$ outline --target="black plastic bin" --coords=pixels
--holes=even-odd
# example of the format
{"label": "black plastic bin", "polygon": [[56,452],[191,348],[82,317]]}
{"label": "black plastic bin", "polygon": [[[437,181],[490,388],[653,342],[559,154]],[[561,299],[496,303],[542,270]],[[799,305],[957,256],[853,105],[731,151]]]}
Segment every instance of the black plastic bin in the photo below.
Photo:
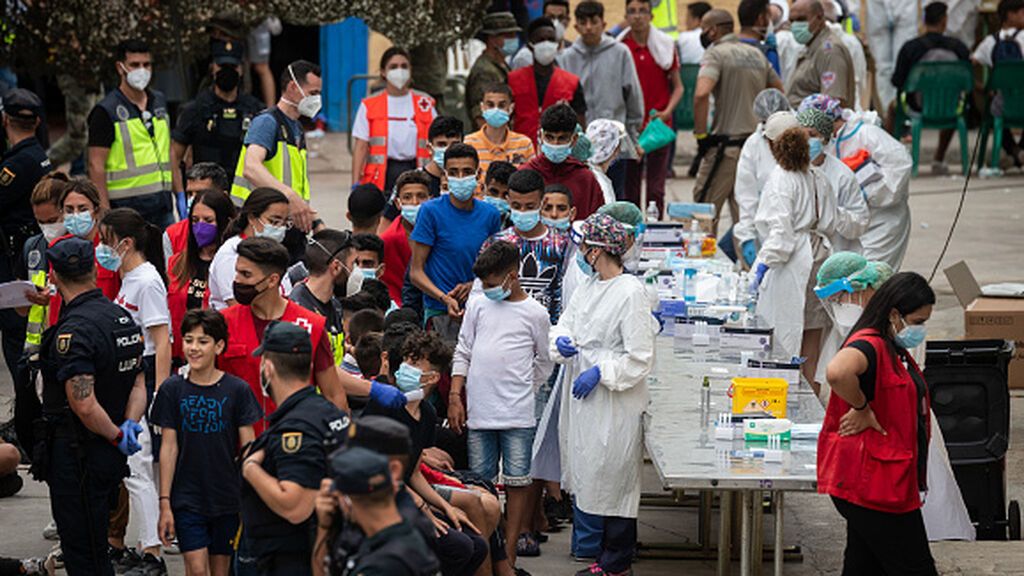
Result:
{"label": "black plastic bin", "polygon": [[1003,340],[968,340],[964,341],[928,341],[925,376],[930,392],[932,410],[940,426],[955,476],[970,516],[976,527],[978,540],[1020,539],[1019,508],[1015,502],[1010,503],[1010,513],[1007,515],[1005,469],[1005,459],[1009,444],[1009,406],[1008,367],[1013,351],[1013,344]]}

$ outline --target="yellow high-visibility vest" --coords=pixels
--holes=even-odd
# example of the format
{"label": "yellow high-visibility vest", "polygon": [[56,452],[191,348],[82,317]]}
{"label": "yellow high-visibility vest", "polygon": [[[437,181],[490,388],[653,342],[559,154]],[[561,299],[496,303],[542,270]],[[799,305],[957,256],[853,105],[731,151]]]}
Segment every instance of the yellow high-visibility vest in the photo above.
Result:
{"label": "yellow high-visibility vest", "polygon": [[[299,196],[308,202],[310,198],[310,189],[308,176],[307,153],[304,136],[300,134],[296,139],[290,132],[284,114],[276,106],[260,114],[273,114],[277,124],[274,155],[264,159],[263,164],[274,178],[293,189]],[[248,197],[253,187],[244,176],[244,170],[247,147],[243,145],[238,160],[231,190],[231,197],[236,204],[241,205]]]}
{"label": "yellow high-visibility vest", "polygon": [[[141,196],[172,190],[172,173],[170,165],[170,129],[164,96],[158,92],[151,92],[149,96],[152,111],[141,112],[119,89],[115,89],[97,105],[107,112],[114,125],[114,139],[105,163],[106,180],[109,198],[115,200]],[[150,128],[146,126],[143,114],[148,116]]]}

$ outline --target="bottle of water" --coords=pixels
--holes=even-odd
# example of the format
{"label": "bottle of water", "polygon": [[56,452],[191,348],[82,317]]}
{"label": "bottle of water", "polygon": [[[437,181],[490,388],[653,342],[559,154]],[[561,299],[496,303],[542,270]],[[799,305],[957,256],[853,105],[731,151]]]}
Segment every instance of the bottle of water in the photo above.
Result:
{"label": "bottle of water", "polygon": [[694,218],[691,222],[690,229],[687,238],[688,238],[687,255],[688,258],[701,258],[702,254],[702,247],[703,235],[700,230],[698,221]]}
{"label": "bottle of water", "polygon": [[652,223],[656,223],[660,221],[660,212],[655,201],[650,201],[646,209],[646,216],[647,222]]}

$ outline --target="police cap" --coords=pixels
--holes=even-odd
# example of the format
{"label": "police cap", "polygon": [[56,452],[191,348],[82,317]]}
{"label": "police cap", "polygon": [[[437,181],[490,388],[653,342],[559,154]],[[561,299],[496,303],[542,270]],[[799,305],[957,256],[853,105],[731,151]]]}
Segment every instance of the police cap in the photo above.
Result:
{"label": "police cap", "polygon": [[92,271],[94,264],[94,248],[92,242],[73,236],[69,236],[57,240],[52,246],[47,249],[47,259],[57,273],[63,276],[77,277]]}
{"label": "police cap", "polygon": [[215,39],[211,41],[211,56],[214,63],[220,65],[237,65],[241,63],[243,55],[243,45],[239,41]]}
{"label": "police cap", "polygon": [[347,446],[365,448],[387,456],[398,456],[409,455],[411,451],[411,441],[408,429],[405,425],[389,417],[373,415],[366,415],[355,420],[349,428]]}
{"label": "police cap", "polygon": [[350,495],[370,494],[386,488],[391,485],[391,478],[386,457],[373,451],[360,447],[343,447],[333,453],[330,457],[330,468],[335,490]]}
{"label": "police cap", "polygon": [[274,321],[269,324],[265,331],[262,344],[253,351],[252,356],[261,356],[265,352],[311,354],[312,350],[310,335],[306,330],[290,322]]}
{"label": "police cap", "polygon": [[43,106],[41,99],[34,93],[28,90],[20,88],[14,88],[7,92],[0,101],[0,111],[7,115],[33,121],[41,115]]}

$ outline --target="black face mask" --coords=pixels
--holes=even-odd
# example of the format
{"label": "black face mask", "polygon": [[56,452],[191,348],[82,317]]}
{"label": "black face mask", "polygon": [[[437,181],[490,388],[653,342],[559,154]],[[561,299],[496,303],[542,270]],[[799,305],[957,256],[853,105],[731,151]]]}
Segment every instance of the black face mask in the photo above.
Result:
{"label": "black face mask", "polygon": [[239,84],[240,78],[240,74],[234,66],[227,66],[217,71],[214,78],[214,81],[217,87],[226,92],[234,90]]}
{"label": "black face mask", "polygon": [[245,284],[237,281],[233,282],[233,293],[235,301],[242,305],[251,305],[255,298],[264,291],[257,288],[257,287],[262,281],[262,280],[254,284]]}
{"label": "black face mask", "polygon": [[702,32],[700,35],[700,42],[703,48],[707,49],[713,42],[710,38],[707,32]]}

